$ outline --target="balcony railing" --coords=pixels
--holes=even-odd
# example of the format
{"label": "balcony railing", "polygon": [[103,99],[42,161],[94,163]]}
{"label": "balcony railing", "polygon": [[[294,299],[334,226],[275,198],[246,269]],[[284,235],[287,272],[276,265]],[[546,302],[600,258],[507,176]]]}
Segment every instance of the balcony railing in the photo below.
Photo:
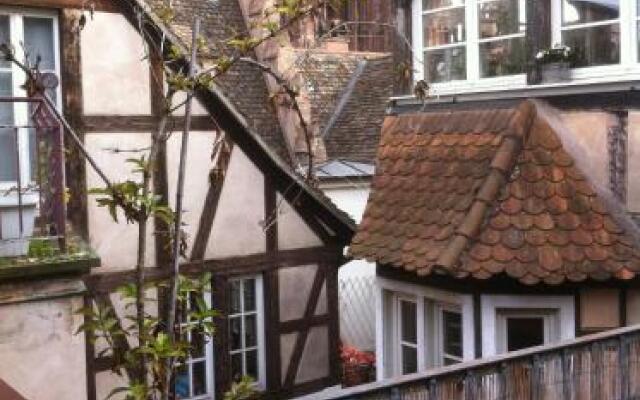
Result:
{"label": "balcony railing", "polygon": [[65,194],[64,145],[63,128],[43,98],[36,97],[30,98],[0,97],[0,158],[5,159],[0,164],[0,178],[0,258],[31,258],[64,253],[67,249]]}
{"label": "balcony railing", "polygon": [[562,343],[523,350],[493,358],[464,363],[389,380],[343,390],[327,391],[304,399],[343,400],[371,400],[375,399],[410,400],[551,400],[559,399],[574,400],[628,400],[640,398],[640,325],[588,336]]}

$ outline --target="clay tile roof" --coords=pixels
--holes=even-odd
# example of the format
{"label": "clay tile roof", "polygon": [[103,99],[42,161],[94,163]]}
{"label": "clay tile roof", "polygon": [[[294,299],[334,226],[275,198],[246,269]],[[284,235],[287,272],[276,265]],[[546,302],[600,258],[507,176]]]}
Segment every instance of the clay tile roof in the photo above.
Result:
{"label": "clay tile roof", "polygon": [[457,277],[484,279],[503,274],[526,284],[574,282],[589,279],[632,279],[640,269],[640,248],[638,230],[605,194],[598,193],[563,145],[558,132],[532,101],[526,101],[513,108],[476,111],[432,112],[388,117],[384,122],[377,157],[378,163],[370,197],[359,229],[349,250],[353,256],[415,272],[422,276],[430,274],[435,268]]}

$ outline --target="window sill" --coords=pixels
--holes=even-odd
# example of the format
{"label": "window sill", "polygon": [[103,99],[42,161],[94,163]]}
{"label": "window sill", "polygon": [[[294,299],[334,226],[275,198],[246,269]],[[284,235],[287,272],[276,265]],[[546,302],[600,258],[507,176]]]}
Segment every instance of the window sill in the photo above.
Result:
{"label": "window sill", "polygon": [[[620,69],[601,68],[603,76],[585,75],[583,71],[575,70],[571,81],[558,83],[547,84],[527,85],[525,76],[515,76],[507,79],[501,78],[483,80],[476,82],[461,82],[456,84],[434,85],[430,96],[424,103],[414,95],[398,96],[390,98],[391,108],[405,106],[456,103],[495,100],[554,97],[555,96],[635,91],[640,91],[640,73],[636,70],[631,74],[627,72],[623,73]],[[622,74],[625,80],[619,79]]]}

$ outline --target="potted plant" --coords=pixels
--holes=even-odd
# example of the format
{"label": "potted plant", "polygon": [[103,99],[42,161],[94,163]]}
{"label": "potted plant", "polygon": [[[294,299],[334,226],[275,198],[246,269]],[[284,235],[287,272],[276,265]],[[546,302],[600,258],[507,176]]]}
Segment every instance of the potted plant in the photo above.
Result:
{"label": "potted plant", "polygon": [[541,77],[543,83],[552,83],[565,82],[571,80],[571,67],[575,58],[575,54],[569,46],[557,44],[552,47],[541,51],[536,54],[536,62],[540,65]]}
{"label": "potted plant", "polygon": [[371,382],[375,379],[375,355],[370,352],[363,351],[351,346],[341,346],[341,358],[343,369],[343,387],[349,387]]}

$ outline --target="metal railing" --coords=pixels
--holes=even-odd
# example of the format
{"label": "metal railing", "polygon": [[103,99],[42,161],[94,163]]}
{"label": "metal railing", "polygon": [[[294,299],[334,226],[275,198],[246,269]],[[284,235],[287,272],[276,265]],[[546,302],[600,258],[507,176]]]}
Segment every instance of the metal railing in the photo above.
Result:
{"label": "metal railing", "polygon": [[541,346],[510,353],[489,359],[483,359],[342,390],[324,392],[312,398],[327,400],[347,399],[450,400],[550,400],[555,399],[578,400],[628,400],[640,398],[640,325],[582,337],[578,339],[551,345]]}
{"label": "metal railing", "polygon": [[[10,162],[3,165],[10,170],[0,171],[4,179],[0,184],[0,257],[18,257],[27,255],[31,246],[64,252],[66,245],[66,230],[64,137],[62,126],[43,97],[37,95],[29,98],[17,97],[0,97],[0,135],[4,135],[5,144],[11,144],[0,149],[0,155]],[[40,242],[38,246],[32,246],[36,241]],[[14,166],[8,167],[13,162]]]}

